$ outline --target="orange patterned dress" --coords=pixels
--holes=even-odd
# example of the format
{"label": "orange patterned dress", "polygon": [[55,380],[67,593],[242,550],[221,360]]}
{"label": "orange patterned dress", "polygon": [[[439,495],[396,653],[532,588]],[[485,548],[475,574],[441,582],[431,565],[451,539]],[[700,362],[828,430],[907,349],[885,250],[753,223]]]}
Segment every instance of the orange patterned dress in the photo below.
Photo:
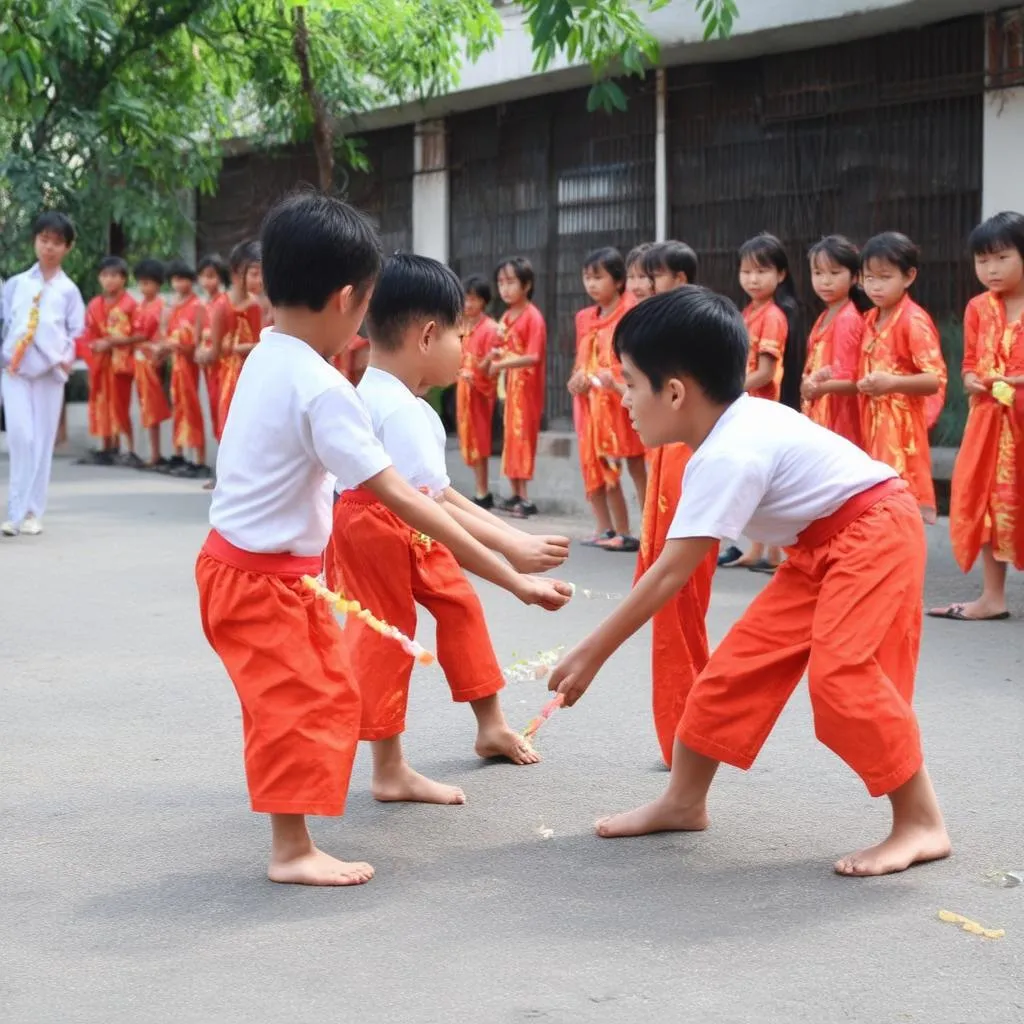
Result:
{"label": "orange patterned dress", "polygon": [[758,306],[752,303],[745,307],[742,315],[748,331],[749,341],[747,374],[757,371],[761,354],[774,357],[774,372],[772,380],[762,387],[751,389],[749,393],[754,396],[779,402],[784,371],[783,363],[788,334],[788,322],[784,312],[773,300]]}

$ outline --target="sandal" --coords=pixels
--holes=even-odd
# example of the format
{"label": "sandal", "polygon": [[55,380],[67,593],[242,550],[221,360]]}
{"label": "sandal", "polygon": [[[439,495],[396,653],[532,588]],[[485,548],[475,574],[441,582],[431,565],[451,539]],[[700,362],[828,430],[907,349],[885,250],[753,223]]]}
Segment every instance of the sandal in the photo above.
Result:
{"label": "sandal", "polygon": [[761,559],[747,567],[750,571],[765,574],[772,575],[778,570],[779,566],[770,562],[766,559]]}
{"label": "sandal", "polygon": [[519,499],[519,503],[512,508],[509,513],[512,518],[525,519],[538,514],[537,506],[533,503]]}
{"label": "sandal", "polygon": [[634,553],[638,551],[640,546],[639,541],[634,537],[627,535],[622,535],[614,534],[606,541],[600,542],[596,545],[603,550],[614,552],[625,552]]}
{"label": "sandal", "polygon": [[514,495],[507,499],[500,500],[497,505],[499,510],[507,512],[512,512],[522,504],[523,499],[518,496]]}
{"label": "sandal", "polygon": [[609,530],[599,534],[596,534],[592,537],[578,542],[580,546],[589,547],[602,547],[604,542],[610,540],[616,536],[613,530]]}
{"label": "sandal", "polygon": [[988,616],[972,617],[965,614],[966,603],[954,603],[943,609],[931,609],[926,612],[927,617],[957,621],[1005,621],[1011,617],[1008,611]]}
{"label": "sandal", "polygon": [[719,555],[717,562],[717,566],[721,568],[731,568],[744,567],[737,564],[743,556],[743,551],[734,545],[733,544]]}

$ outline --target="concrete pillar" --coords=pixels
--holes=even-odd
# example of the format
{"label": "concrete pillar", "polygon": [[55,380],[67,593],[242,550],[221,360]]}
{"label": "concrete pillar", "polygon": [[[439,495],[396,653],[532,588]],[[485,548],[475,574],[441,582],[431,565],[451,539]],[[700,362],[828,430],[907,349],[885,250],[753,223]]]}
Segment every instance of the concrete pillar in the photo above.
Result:
{"label": "concrete pillar", "polygon": [[667,97],[666,72],[662,69],[657,69],[656,74],[655,166],[655,241],[667,240],[669,227],[669,212],[666,131],[666,101]]}
{"label": "concrete pillar", "polygon": [[1024,164],[1024,86],[989,91],[984,96],[982,213],[983,219],[1005,210],[1024,211],[1024,195],[1020,185],[1021,168]]}
{"label": "concrete pillar", "polygon": [[445,262],[449,260],[449,214],[450,208],[446,126],[443,119],[420,122],[416,125],[414,137],[415,148],[412,209],[413,252]]}

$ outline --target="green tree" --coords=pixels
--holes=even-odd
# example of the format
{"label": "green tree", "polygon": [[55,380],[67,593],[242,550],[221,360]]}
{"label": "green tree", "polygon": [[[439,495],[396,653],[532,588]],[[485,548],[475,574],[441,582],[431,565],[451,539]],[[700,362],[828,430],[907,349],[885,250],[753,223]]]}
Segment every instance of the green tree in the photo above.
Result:
{"label": "green tree", "polygon": [[[179,203],[183,193],[214,188],[224,139],[242,135],[267,145],[291,142],[313,145],[322,186],[332,186],[336,159],[357,166],[365,163],[356,140],[340,135],[337,126],[346,118],[381,106],[439,95],[455,85],[464,59],[475,60],[494,45],[502,26],[491,0],[163,0],[158,4],[126,0],[8,0],[0,26],[0,192],[0,272],[11,270],[28,257],[27,222],[41,206],[61,207],[74,215],[82,240],[70,269],[80,274],[108,245],[108,225],[116,224],[134,253],[174,251],[187,219]],[[629,0],[524,0],[521,6],[532,37],[536,67],[542,71],[559,55],[591,64],[595,77],[590,108],[622,108],[626,98],[614,79],[619,74],[641,74],[658,60],[657,44]],[[695,0],[707,35],[728,35],[737,10],[733,0]],[[651,12],[669,0],[647,0]]]}

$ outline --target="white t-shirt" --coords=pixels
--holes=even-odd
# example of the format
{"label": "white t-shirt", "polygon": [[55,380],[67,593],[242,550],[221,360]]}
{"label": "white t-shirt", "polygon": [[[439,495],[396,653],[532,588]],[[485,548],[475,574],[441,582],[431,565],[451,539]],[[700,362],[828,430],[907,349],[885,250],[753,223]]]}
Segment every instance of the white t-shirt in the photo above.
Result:
{"label": "white t-shirt", "polygon": [[332,475],[343,488],[355,488],[390,466],[392,462],[375,436],[370,417],[350,382],[302,340],[267,328],[243,365],[230,408],[218,454],[210,524],[232,544],[247,551],[312,556],[321,554],[330,535]]}
{"label": "white t-shirt", "polygon": [[[446,468],[446,435],[441,419],[427,402],[415,396],[403,382],[388,372],[370,365],[358,385],[358,393],[369,413],[374,433],[402,477],[414,488],[424,490],[431,498],[436,498],[451,484]],[[339,480],[338,491],[346,489]]]}
{"label": "white t-shirt", "polygon": [[687,464],[679,503],[667,535],[670,540],[695,537],[734,538],[742,536],[771,545],[788,546],[814,521],[829,516],[855,495],[898,474],[890,467],[873,459],[846,439],[780,403],[744,395],[729,406]]}
{"label": "white t-shirt", "polygon": [[19,368],[19,375],[28,378],[36,378],[53,373],[65,381],[68,375],[60,368],[60,364],[73,362],[75,355],[75,340],[84,330],[85,308],[79,289],[63,271],[59,270],[49,281],[45,281],[38,263],[30,269],[8,280],[0,293],[0,320],[3,324],[2,364],[8,365],[18,342],[28,331],[30,317],[38,296],[39,316],[32,343],[26,350]]}

